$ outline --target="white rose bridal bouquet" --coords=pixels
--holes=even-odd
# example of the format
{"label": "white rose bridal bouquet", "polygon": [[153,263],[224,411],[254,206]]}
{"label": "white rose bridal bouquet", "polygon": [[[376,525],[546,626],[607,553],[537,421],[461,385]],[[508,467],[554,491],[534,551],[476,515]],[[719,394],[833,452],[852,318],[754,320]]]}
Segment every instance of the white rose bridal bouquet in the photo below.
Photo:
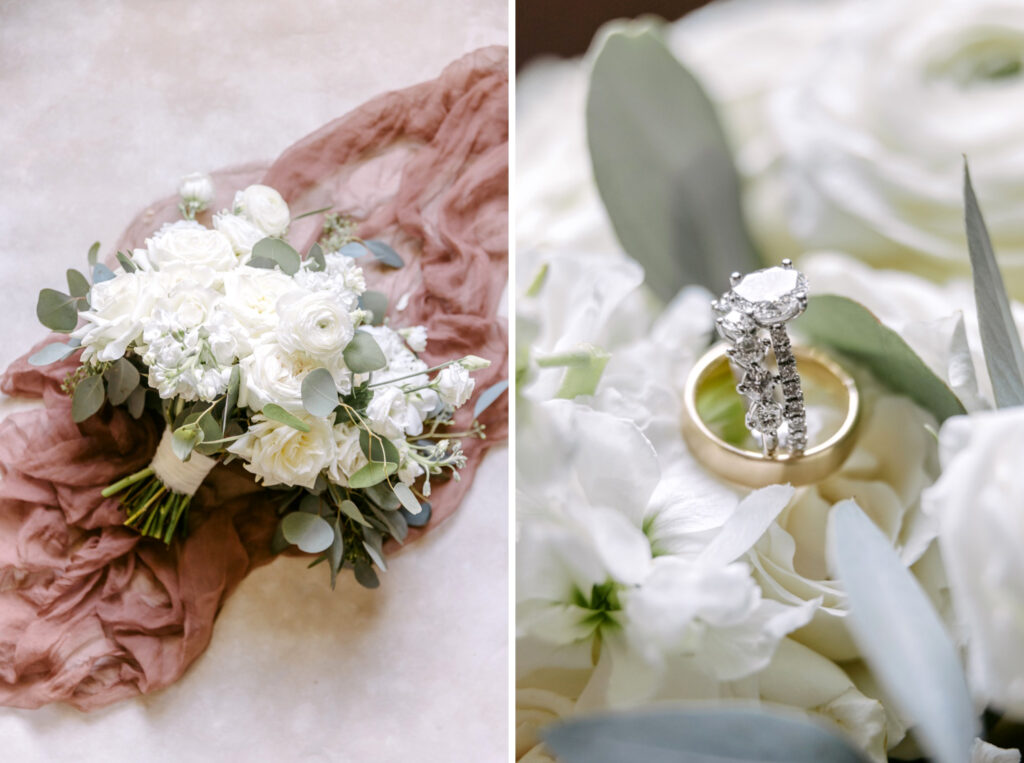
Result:
{"label": "white rose bridal bouquet", "polygon": [[471,373],[490,364],[471,355],[429,367],[416,356],[428,342],[424,326],[393,327],[385,324],[386,297],[368,290],[357,258],[370,254],[389,267],[402,267],[402,258],[383,242],[357,239],[350,222],[326,209],[323,235],[303,257],[283,239],[292,221],[288,205],[274,188],[256,184],[236,193],[232,208],[215,213],[209,228],[194,219],[213,199],[212,181],[205,175],[187,177],[180,188],[182,220],[162,225],[135,251],[117,253],[116,268],[97,261],[98,243],[89,252],[90,277],[69,269],[66,292],[45,288],[39,295],[37,317],[50,329],[70,335],[68,341],[46,345],[29,362],[41,366],[80,352],[81,365],[64,382],[75,422],[85,421],[108,404],[125,407],[137,419],[148,409],[161,415],[166,426],[150,466],[109,486],[102,495],[119,497],[126,525],[166,544],[187,531],[191,498],[215,465],[238,459],[261,485],[281,492],[275,552],[293,545],[329,564],[332,585],[342,567],[352,568],[362,585],[377,585],[376,568],[385,569],[382,547],[387,538],[402,542],[410,526],[422,526],[428,520],[431,479],[457,475],[465,460],[459,439],[484,435],[476,421],[467,431],[452,431],[452,417],[475,390]]}
{"label": "white rose bridal bouquet", "polygon": [[[643,22],[615,24],[600,34],[586,60],[542,63],[521,75],[518,180],[517,425],[517,759],[607,763],[624,760],[837,761],[937,760],[946,763],[1019,762],[1024,717],[1019,434],[1024,394],[1023,307],[1016,303],[1016,217],[1002,213],[1024,186],[1005,177],[1013,164],[988,162],[994,127],[1005,128],[999,99],[1019,81],[1014,15],[948,2],[916,27],[878,29],[907,15],[908,1],[875,16],[856,3],[745,2],[733,0],[669,27]],[[951,109],[959,96],[985,108],[963,118],[977,130],[963,135],[981,204],[958,151],[918,161],[926,143],[900,147],[902,136],[933,127],[934,114],[909,115],[920,99],[890,104],[906,122],[879,124],[875,136],[861,135],[861,123],[888,113],[858,106],[885,97],[884,81],[909,86],[898,61],[930,76],[920,90]],[[906,42],[882,48],[894,62],[877,68],[862,54],[852,83],[821,62],[857,46],[857,36],[807,57],[801,38],[827,26],[840,7],[872,30],[870,39]],[[930,230],[950,268],[923,267],[939,248],[902,259],[885,241],[928,242],[918,229]],[[879,224],[871,237],[830,215],[835,203]],[[787,219],[766,187],[798,190]],[[809,90],[819,99],[814,112],[784,110]],[[961,39],[944,28],[955,17],[973,18]],[[913,271],[875,270],[852,256]],[[993,247],[981,209],[992,210]],[[943,148],[954,131],[931,133]],[[952,178],[927,175],[952,164]],[[874,76],[879,88],[856,87]]]}

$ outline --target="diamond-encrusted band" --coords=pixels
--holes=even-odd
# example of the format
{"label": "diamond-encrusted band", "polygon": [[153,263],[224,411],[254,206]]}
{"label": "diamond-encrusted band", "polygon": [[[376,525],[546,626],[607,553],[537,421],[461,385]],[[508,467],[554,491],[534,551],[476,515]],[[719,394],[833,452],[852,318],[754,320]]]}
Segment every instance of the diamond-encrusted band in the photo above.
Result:
{"label": "diamond-encrusted band", "polygon": [[[765,456],[771,458],[782,443],[790,454],[800,454],[807,445],[806,420],[801,384],[785,323],[804,311],[807,298],[807,279],[792,267],[792,262],[785,260],[782,266],[763,269],[744,275],[735,272],[732,277],[732,289],[713,303],[718,331],[732,345],[727,354],[739,379],[737,390],[747,401],[746,425],[760,442]],[[769,350],[774,357],[777,374],[767,363]]]}

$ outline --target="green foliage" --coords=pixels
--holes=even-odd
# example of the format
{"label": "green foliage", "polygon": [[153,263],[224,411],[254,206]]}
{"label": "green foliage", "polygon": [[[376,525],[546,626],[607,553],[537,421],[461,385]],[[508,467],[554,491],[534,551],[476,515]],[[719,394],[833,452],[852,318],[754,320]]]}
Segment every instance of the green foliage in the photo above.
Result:
{"label": "green foliage", "polygon": [[372,462],[399,464],[401,457],[395,445],[388,439],[360,428],[359,437],[360,447],[365,456]]}
{"label": "green foliage", "polygon": [[299,269],[301,265],[301,258],[297,251],[286,242],[279,238],[268,237],[259,241],[253,246],[251,259],[248,264],[253,267],[271,269],[277,266],[287,275],[294,275]]}
{"label": "green foliage", "polygon": [[75,423],[81,423],[99,411],[104,404],[105,396],[103,377],[98,373],[84,378],[75,385],[72,397],[72,418]]}
{"label": "green foliage", "polygon": [[389,462],[370,462],[354,473],[349,479],[350,488],[357,489],[365,488],[380,483],[397,471],[397,464]]}
{"label": "green foliage", "polygon": [[107,387],[107,395],[112,405],[120,405],[126,402],[130,396],[139,385],[141,377],[135,366],[127,358],[122,357],[112,363],[106,370],[104,374]]}
{"label": "green foliage", "polygon": [[66,276],[70,297],[81,298],[87,297],[91,288],[89,281],[78,271],[74,269],[67,269]]}
{"label": "green foliage", "polygon": [[285,516],[281,522],[281,526],[284,537],[288,542],[298,546],[300,550],[309,553],[318,553],[327,549],[331,546],[334,539],[334,528],[323,518],[314,514],[303,512],[293,512]]}
{"label": "green foliage", "polygon": [[36,366],[44,366],[66,358],[76,351],[80,346],[76,343],[52,343],[42,348],[28,358],[29,364]]}
{"label": "green foliage", "polygon": [[334,377],[326,368],[318,368],[309,372],[302,382],[301,389],[303,406],[307,412],[315,416],[325,418],[338,407],[339,397]]}
{"label": "green foliage", "polygon": [[355,373],[367,373],[384,368],[387,364],[386,357],[377,343],[372,336],[364,331],[357,330],[352,340],[343,351],[343,357],[347,367]]}
{"label": "green foliage", "polygon": [[326,262],[324,253],[319,243],[314,243],[307,254],[307,262],[312,264],[308,266],[311,271],[323,271],[326,267]]}
{"label": "green foliage", "polygon": [[401,257],[393,248],[383,241],[377,240],[368,240],[363,242],[366,247],[380,263],[392,268],[399,268],[403,267],[405,263]]}
{"label": "green foliage", "polygon": [[36,311],[38,319],[46,327],[54,331],[65,333],[69,333],[74,330],[78,322],[78,311],[77,306],[80,299],[49,288],[43,288],[39,294]]}
{"label": "green foliage", "polygon": [[376,326],[382,325],[386,317],[388,304],[387,296],[382,293],[375,291],[365,291],[360,297],[359,304],[362,309],[370,311],[372,314],[370,324]]}
{"label": "green foliage", "polygon": [[310,432],[310,427],[308,424],[287,411],[279,405],[270,403],[264,406],[261,412],[266,418],[282,423],[302,432]]}

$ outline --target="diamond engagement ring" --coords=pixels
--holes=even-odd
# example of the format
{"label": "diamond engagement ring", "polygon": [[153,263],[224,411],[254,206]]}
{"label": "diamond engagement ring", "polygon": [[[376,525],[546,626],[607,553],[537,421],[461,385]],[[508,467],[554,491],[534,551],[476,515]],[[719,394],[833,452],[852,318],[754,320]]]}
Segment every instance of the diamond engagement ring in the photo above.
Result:
{"label": "diamond engagement ring", "polygon": [[[731,277],[731,289],[711,304],[717,315],[716,323],[719,334],[731,343],[728,355],[739,381],[736,390],[747,400],[746,425],[761,445],[764,457],[772,459],[781,448],[793,456],[802,453],[807,445],[806,415],[801,381],[785,324],[802,313],[807,305],[807,280],[803,274],[794,269],[791,260],[783,260],[782,266],[766,268],[747,274],[734,273]],[[770,364],[769,355],[773,356],[774,363]]]}

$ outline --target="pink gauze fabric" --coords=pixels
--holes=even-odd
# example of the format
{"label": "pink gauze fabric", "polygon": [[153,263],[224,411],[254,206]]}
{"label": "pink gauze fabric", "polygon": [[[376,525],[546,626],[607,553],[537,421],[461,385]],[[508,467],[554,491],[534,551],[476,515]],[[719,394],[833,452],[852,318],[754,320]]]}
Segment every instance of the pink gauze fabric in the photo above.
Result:
{"label": "pink gauze fabric", "polygon": [[[155,419],[132,420],[122,409],[107,408],[79,426],[71,422],[69,399],[60,390],[61,381],[76,365],[75,358],[43,368],[29,366],[24,356],[10,366],[0,384],[5,394],[43,399],[44,407],[12,414],[0,427],[0,704],[29,708],[60,700],[86,711],[174,682],[209,643],[215,617],[226,598],[250,570],[271,560],[270,541],[277,520],[272,500],[239,465],[215,468],[195,497],[188,538],[167,548],[124,528],[117,502],[100,496],[101,488],[149,463],[163,424]],[[215,174],[219,207],[228,206],[236,189],[261,181],[280,190],[295,213],[330,205],[360,221],[360,236],[387,239],[408,263],[394,271],[362,259],[371,287],[389,294],[389,315],[394,326],[426,324],[430,339],[423,359],[432,364],[471,353],[490,359],[493,366],[477,374],[477,394],[507,376],[507,322],[496,313],[507,278],[507,135],[508,50],[495,47],[480,50],[453,63],[435,81],[381,96],[295,144],[269,167],[249,166]],[[507,394],[482,415],[488,439],[464,441],[469,462],[460,479],[436,485],[430,528],[452,514],[467,490],[486,448],[507,435]],[[176,218],[176,199],[166,199],[141,213],[125,233],[117,248],[137,246],[163,222]],[[319,216],[298,222],[288,236],[303,251],[316,239]],[[472,418],[472,400],[455,421],[465,426]],[[408,294],[403,311],[396,305]]]}

